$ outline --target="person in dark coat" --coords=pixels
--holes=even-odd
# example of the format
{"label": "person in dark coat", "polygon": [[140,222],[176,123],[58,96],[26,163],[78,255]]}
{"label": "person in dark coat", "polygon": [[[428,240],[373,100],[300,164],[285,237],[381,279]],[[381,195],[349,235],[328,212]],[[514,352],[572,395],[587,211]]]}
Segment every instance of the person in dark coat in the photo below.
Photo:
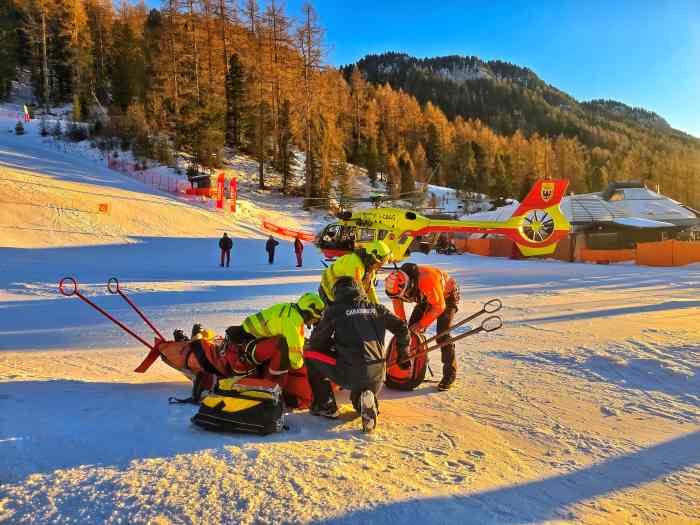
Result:
{"label": "person in dark coat", "polygon": [[219,246],[221,250],[221,259],[220,266],[223,267],[225,262],[225,267],[229,267],[230,263],[230,254],[233,244],[232,238],[228,237],[227,233],[224,233],[222,238],[219,241]]}
{"label": "person in dark coat", "polygon": [[268,260],[269,264],[273,264],[274,260],[275,250],[279,243],[271,234],[266,243],[266,250],[268,253]]}
{"label": "person in dark coat", "polygon": [[297,235],[294,242],[294,249],[297,261],[297,267],[302,267],[302,255],[304,247],[303,248],[303,243],[301,241],[300,236]]}
{"label": "person in dark coat", "polygon": [[385,379],[387,354],[384,344],[385,333],[387,329],[396,336],[399,363],[408,359],[407,351],[410,343],[410,336],[407,324],[382,305],[369,302],[360,284],[351,277],[340,277],[335,284],[333,290],[335,301],[326,311],[312,334],[304,355],[313,394],[311,414],[334,418],[339,415],[330,380],[349,390],[354,409],[362,415],[362,427],[364,432],[371,432],[376,426],[378,411],[376,397]]}

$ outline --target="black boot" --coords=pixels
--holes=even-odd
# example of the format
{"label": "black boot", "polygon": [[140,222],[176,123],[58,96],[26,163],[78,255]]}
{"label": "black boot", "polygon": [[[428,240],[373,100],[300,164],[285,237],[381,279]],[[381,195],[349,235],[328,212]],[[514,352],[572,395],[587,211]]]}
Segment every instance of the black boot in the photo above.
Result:
{"label": "black boot", "polygon": [[445,391],[450,389],[456,379],[456,371],[455,367],[447,364],[443,366],[443,376],[437,387],[441,391]]}

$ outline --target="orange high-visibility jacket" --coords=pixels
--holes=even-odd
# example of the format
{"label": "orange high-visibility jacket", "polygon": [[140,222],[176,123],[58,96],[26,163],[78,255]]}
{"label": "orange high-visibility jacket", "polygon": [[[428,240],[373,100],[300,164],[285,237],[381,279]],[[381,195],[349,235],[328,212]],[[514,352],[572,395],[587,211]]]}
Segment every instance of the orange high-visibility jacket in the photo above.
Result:
{"label": "orange high-visibility jacket", "polygon": [[[418,324],[421,329],[425,329],[443,313],[446,307],[445,298],[455,289],[456,285],[454,278],[450,277],[448,273],[438,268],[425,265],[418,266],[419,273],[417,287],[417,293],[410,299],[405,302],[415,302],[420,303],[426,300],[430,306],[421,319]],[[393,305],[396,315],[405,321],[406,317],[403,301],[398,299],[393,299]]]}

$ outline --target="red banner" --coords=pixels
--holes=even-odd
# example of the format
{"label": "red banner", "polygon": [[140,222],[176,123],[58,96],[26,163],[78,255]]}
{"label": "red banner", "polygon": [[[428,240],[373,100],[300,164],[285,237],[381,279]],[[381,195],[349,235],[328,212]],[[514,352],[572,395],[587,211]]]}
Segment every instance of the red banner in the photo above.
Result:
{"label": "red banner", "polygon": [[309,242],[313,242],[314,238],[314,234],[310,232],[306,232],[302,231],[294,230],[276,225],[267,221],[263,220],[262,224],[264,229],[271,232],[283,237],[296,238],[297,236],[303,241]]}
{"label": "red banner", "polygon": [[225,176],[223,172],[219,174],[217,184],[217,200],[216,207],[219,209],[223,209],[224,204],[225,182]]}
{"label": "red banner", "polygon": [[237,190],[237,180],[234,176],[230,182],[230,200],[231,202],[230,207],[230,211],[234,213],[236,212]]}

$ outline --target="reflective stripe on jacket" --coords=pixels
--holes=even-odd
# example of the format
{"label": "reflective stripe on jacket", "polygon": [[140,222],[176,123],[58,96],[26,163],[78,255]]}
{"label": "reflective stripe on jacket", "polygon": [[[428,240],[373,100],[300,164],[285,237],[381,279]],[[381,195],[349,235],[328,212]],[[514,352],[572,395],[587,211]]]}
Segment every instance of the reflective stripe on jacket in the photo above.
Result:
{"label": "reflective stripe on jacket", "polygon": [[334,301],[333,288],[338,278],[345,276],[351,277],[361,284],[370,302],[375,304],[379,304],[379,300],[374,286],[375,274],[376,273],[372,272],[366,275],[365,265],[359,255],[355,253],[350,253],[339,258],[327,268],[323,272],[321,283],[321,287],[329,300]]}
{"label": "reflective stripe on jacket", "polygon": [[303,359],[302,355],[304,343],[304,319],[295,304],[289,303],[280,303],[246,318],[242,326],[245,331],[256,338],[283,337],[286,341],[289,353],[290,369],[300,369],[303,365]]}

